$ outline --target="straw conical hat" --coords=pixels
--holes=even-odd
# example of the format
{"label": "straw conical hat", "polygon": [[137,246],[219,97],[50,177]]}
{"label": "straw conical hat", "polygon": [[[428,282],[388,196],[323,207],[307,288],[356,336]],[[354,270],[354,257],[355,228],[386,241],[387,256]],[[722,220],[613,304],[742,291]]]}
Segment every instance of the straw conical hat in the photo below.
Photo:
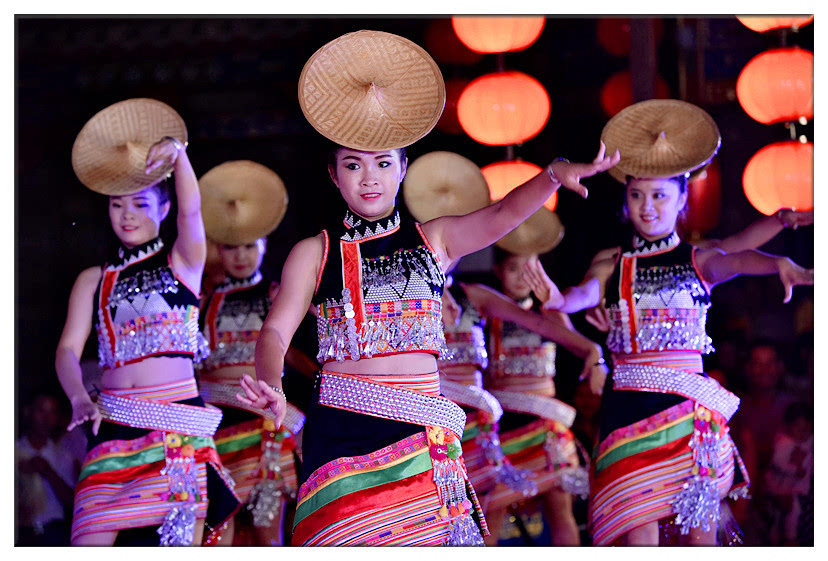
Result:
{"label": "straw conical hat", "polygon": [[288,196],[284,183],[278,175],[266,166],[252,161],[239,160],[225,162],[213,168],[203,175],[199,181],[202,203],[202,215],[207,237],[215,242],[231,245],[243,245],[270,234],[281,222],[285,214],[288,202]]}
{"label": "straw conical hat", "polygon": [[444,151],[436,151],[421,156],[408,166],[403,185],[403,194],[406,205],[417,221],[424,222],[440,216],[467,214],[491,204],[487,183],[479,167],[470,160],[456,153]]}
{"label": "straw conical hat", "polygon": [[564,228],[556,213],[542,207],[528,218],[515,229],[495,243],[500,248],[517,255],[542,254],[550,251],[558,245],[564,236]]}
{"label": "straw conical hat", "polygon": [[605,125],[601,136],[609,155],[620,149],[621,161],[608,171],[617,181],[625,182],[627,176],[639,178],[659,178],[672,177],[695,171],[710,162],[717,153],[721,143],[721,136],[715,122],[709,114],[693,104],[677,100],[655,99],[637,103],[622,110]]}
{"label": "straw conical hat", "polygon": [[84,126],[76,138],[72,150],[72,165],[78,179],[87,187],[96,192],[109,195],[122,195],[135,193],[158,182],[172,172],[172,165],[162,165],[149,174],[145,174],[147,152],[150,147],[165,136],[171,136],[186,144],[187,132],[184,121],[174,109],[162,102],[147,98],[134,98],[115,103],[94,115]]}
{"label": "straw conical hat", "polygon": [[386,32],[363,30],[344,35],[324,45],[306,62],[299,79],[299,104],[307,120],[321,134],[335,143],[354,149],[369,151],[388,150],[408,146],[424,136],[435,126],[441,115],[445,102],[445,86],[439,67],[426,51],[408,39]]}

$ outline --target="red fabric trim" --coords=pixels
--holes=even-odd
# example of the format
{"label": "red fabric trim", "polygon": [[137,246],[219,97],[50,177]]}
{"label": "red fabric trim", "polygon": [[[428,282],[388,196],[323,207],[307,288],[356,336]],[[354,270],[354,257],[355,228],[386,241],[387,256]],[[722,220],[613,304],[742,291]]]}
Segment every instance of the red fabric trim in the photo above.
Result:
{"label": "red fabric trim", "polygon": [[702,283],[709,296],[712,288],[712,285],[706,280],[702,274],[701,269],[697,266],[696,255],[698,248],[693,245],[691,252],[691,263],[698,277]]}
{"label": "red fabric trim", "polygon": [[215,292],[207,310],[205,321],[209,332],[209,345],[210,349],[215,349],[217,342],[217,327],[216,323],[219,310],[225,297],[224,293]]}
{"label": "red fabric trim", "polygon": [[428,248],[432,253],[437,261],[440,265],[442,270],[443,265],[438,253],[434,249],[424,232],[422,228],[421,223],[415,221],[415,226],[418,232],[422,238],[424,242]]}
{"label": "red fabric trim", "polygon": [[637,320],[635,300],[632,293],[634,283],[636,264],[636,258],[632,257],[624,257],[621,261],[620,284],[620,297],[627,302],[629,315],[629,331],[632,352],[636,354],[639,350],[636,336],[637,332]]}
{"label": "red fabric trim", "polygon": [[171,252],[170,252],[167,259],[169,267],[174,277],[194,295],[196,299],[200,299],[200,288],[197,290],[195,290],[178,275],[172,263],[171,258]]}
{"label": "red fabric trim", "polygon": [[[98,306],[104,319],[104,325],[109,343],[109,350],[114,356],[114,351],[116,343],[116,339],[111,316],[107,303],[110,294],[119,275],[119,271],[105,271],[102,279]],[[118,363],[116,362],[116,368]]]}
{"label": "red fabric trim", "polygon": [[643,469],[665,459],[678,456],[690,450],[689,445],[691,434],[661,446],[641,452],[615,462],[595,475],[594,482],[591,488],[597,492],[619,479],[634,471]]}
{"label": "red fabric trim", "polygon": [[350,242],[340,241],[340,247],[342,258],[342,269],[343,287],[350,289],[351,301],[355,315],[354,320],[358,327],[364,323],[365,315],[362,291],[362,277],[361,256],[359,242]]}
{"label": "red fabric trim", "polygon": [[321,233],[323,234],[324,242],[324,249],[322,258],[317,276],[316,285],[314,291],[314,295],[316,295],[318,291],[322,278],[323,273],[325,268],[328,257],[330,243],[328,234],[327,230],[322,230]]}
{"label": "red fabric trim", "polygon": [[393,482],[351,493],[338,498],[303,519],[294,530],[292,541],[292,545],[300,545],[308,540],[320,530],[347,517],[373,509],[385,507],[399,503],[403,500],[432,493],[436,495],[437,491],[433,478],[433,470],[422,473],[397,482]]}

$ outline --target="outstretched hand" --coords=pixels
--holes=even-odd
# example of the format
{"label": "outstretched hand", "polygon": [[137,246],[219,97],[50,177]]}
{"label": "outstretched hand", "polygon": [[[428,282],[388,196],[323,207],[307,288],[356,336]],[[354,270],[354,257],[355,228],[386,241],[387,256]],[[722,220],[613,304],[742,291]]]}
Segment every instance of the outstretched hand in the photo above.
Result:
{"label": "outstretched hand", "polygon": [[275,391],[265,382],[261,380],[254,380],[249,374],[244,374],[240,380],[240,384],[246,395],[237,393],[236,398],[244,404],[261,409],[265,409],[269,408],[275,416],[274,422],[277,426],[281,425],[286,413],[286,402],[284,396],[280,393]]}
{"label": "outstretched hand", "polygon": [[795,230],[800,226],[808,226],[814,224],[814,215],[813,210],[809,211],[796,211],[792,209],[781,209],[778,213],[778,218],[785,228],[790,228]]}
{"label": "outstretched hand", "polygon": [[542,265],[537,258],[532,258],[525,263],[522,275],[523,280],[527,283],[534,293],[536,297],[542,303],[544,308],[554,310],[560,309],[564,304],[566,300],[554,282],[550,279]]}
{"label": "outstretched hand", "polygon": [[550,166],[556,178],[560,181],[562,186],[567,188],[578,194],[583,198],[587,198],[588,194],[587,188],[580,183],[581,179],[586,178],[607,170],[616,165],[620,160],[620,153],[617,149],[611,156],[605,156],[606,148],[604,143],[600,141],[600,147],[596,157],[590,164],[582,163],[573,163],[562,160],[555,161]]}
{"label": "outstretched hand", "polygon": [[788,258],[781,258],[779,261],[779,277],[784,287],[785,293],[784,303],[789,303],[792,297],[793,287],[797,285],[814,285],[814,273],[813,269],[807,269],[798,265]]}
{"label": "outstretched hand", "polygon": [[149,148],[147,155],[145,174],[149,174],[154,170],[166,163],[173,165],[177,159],[180,151],[183,147],[182,143],[170,137],[164,137]]}
{"label": "outstretched hand", "polygon": [[96,404],[92,402],[88,395],[85,395],[84,398],[72,402],[72,419],[67,428],[67,432],[88,421],[93,422],[92,431],[94,435],[97,435],[101,423],[103,419],[101,413]]}

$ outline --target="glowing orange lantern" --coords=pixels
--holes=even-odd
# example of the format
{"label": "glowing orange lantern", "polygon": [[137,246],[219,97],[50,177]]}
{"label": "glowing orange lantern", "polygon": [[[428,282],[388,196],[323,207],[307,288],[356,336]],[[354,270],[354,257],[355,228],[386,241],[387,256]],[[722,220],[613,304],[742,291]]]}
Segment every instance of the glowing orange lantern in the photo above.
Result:
{"label": "glowing orange lantern", "polygon": [[771,144],[758,151],[748,163],[743,174],[743,189],[750,203],[763,214],[770,215],[782,208],[792,208],[796,210],[812,210],[814,205],[813,200],[813,144],[792,140]]}
{"label": "glowing orange lantern", "polygon": [[445,80],[446,94],[445,108],[436,126],[436,127],[444,132],[451,134],[462,134],[463,130],[459,122],[457,115],[457,106],[459,98],[461,94],[470,81],[466,79],[453,78]]}
{"label": "glowing orange lantern", "polygon": [[545,23],[545,16],[518,16],[514,17],[492,16],[453,16],[452,25],[457,36],[464,44],[472,50],[481,53],[496,53],[522,50],[534,43],[540,35]]}
{"label": "glowing orange lantern", "polygon": [[[523,160],[497,162],[483,167],[481,171],[488,184],[492,201],[496,201],[506,196],[511,190],[538,175],[544,169],[536,165]],[[555,211],[557,202],[557,191],[542,205],[551,211]]]}
{"label": "glowing orange lantern", "polygon": [[[631,45],[630,30],[631,32],[631,22],[630,18],[599,18],[597,24],[597,35],[598,41],[608,53],[614,56],[625,56],[630,53]],[[656,44],[659,43],[663,35],[663,21],[660,19],[653,19],[653,26]]]}
{"label": "glowing orange lantern", "polygon": [[[606,81],[601,90],[600,95],[600,102],[601,106],[607,115],[611,117],[634,102],[632,84],[632,76],[630,70],[624,70],[615,73]],[[654,99],[665,99],[670,97],[670,90],[665,80],[657,75],[656,80]]]}
{"label": "glowing orange lantern", "polygon": [[550,99],[543,85],[533,77],[517,71],[509,71],[483,75],[471,82],[460,95],[457,107],[458,119],[464,131],[477,142],[493,146],[519,144],[537,135],[547,123],[551,107]]}
{"label": "glowing orange lantern", "polygon": [[461,42],[453,30],[450,18],[441,18],[430,23],[425,32],[425,48],[437,61],[450,64],[467,65],[475,64],[483,58],[482,54],[472,51]]}
{"label": "glowing orange lantern", "polygon": [[709,232],[717,226],[720,218],[721,208],[721,174],[718,161],[715,160],[688,183],[688,194],[687,209],[684,221],[684,228],[694,238]]}
{"label": "glowing orange lantern", "polygon": [[749,116],[760,123],[767,124],[797,120],[801,118],[812,119],[814,114],[814,100],[813,96],[814,80],[814,56],[812,52],[797,47],[768,50],[753,58],[742,70],[737,81],[736,93],[741,106]]}
{"label": "glowing orange lantern", "polygon": [[792,28],[796,30],[814,20],[814,15],[790,16],[776,16],[771,15],[767,16],[736,16],[741,23],[752,30],[760,33],[774,29]]}

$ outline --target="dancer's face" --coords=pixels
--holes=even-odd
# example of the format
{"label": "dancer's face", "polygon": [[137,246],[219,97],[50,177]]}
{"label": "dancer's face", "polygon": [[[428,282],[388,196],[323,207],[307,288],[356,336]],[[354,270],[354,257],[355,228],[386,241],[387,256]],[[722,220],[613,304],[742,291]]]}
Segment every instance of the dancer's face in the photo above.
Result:
{"label": "dancer's face", "polygon": [[218,245],[219,254],[226,273],[233,278],[243,279],[251,276],[260,268],[266,249],[265,238],[261,238],[249,244],[235,246],[223,244]]}
{"label": "dancer's face", "polygon": [[341,147],[336,153],[336,166],[328,169],[331,177],[351,211],[369,220],[376,220],[388,216],[392,213],[400,184],[405,175],[408,159],[401,159],[398,150],[389,150],[372,152],[355,150]]}
{"label": "dancer's face", "polygon": [[531,294],[531,288],[523,279],[524,266],[532,256],[520,255],[510,255],[495,267],[495,273],[501,282],[504,294],[515,300],[522,300]]}
{"label": "dancer's face", "polygon": [[168,213],[170,208],[170,201],[160,204],[156,188],[150,187],[137,193],[129,195],[109,196],[109,215],[114,232],[124,246],[130,248],[143,244],[158,236],[161,223]]}
{"label": "dancer's face", "polygon": [[669,178],[647,178],[641,179],[635,178],[628,183],[626,194],[626,200],[629,217],[638,233],[648,241],[653,241],[671,234],[675,228],[678,215],[685,206],[687,199],[687,193],[681,193],[677,182]]}

